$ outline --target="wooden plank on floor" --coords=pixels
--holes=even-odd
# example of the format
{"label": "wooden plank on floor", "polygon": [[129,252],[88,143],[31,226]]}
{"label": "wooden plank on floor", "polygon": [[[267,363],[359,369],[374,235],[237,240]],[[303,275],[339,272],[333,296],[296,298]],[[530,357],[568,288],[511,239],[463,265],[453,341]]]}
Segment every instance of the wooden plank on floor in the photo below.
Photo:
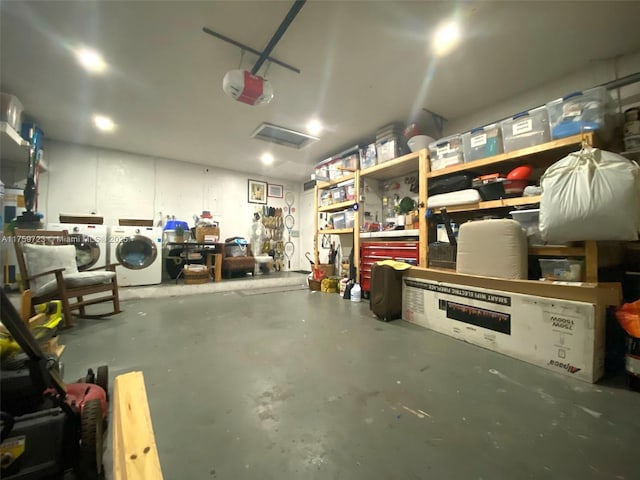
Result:
{"label": "wooden plank on floor", "polygon": [[153,430],[144,381],[143,373],[138,371],[120,375],[115,378],[113,405],[114,412],[113,419],[113,480],[162,480],[162,473]]}
{"label": "wooden plank on floor", "polygon": [[113,467],[112,475],[113,479],[126,480],[126,472],[124,469],[124,448],[122,444],[122,433],[120,425],[122,421],[120,411],[119,402],[115,401],[116,397],[116,387],[114,382],[114,393],[112,401],[112,469]]}

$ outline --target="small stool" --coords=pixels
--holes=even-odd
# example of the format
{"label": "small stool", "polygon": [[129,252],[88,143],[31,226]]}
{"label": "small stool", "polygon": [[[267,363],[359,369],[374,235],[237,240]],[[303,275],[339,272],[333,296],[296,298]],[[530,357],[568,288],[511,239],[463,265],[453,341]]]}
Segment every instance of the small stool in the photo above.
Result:
{"label": "small stool", "polygon": [[213,277],[215,283],[216,282],[221,281],[222,275],[222,254],[214,253],[206,253],[206,266],[208,270]]}

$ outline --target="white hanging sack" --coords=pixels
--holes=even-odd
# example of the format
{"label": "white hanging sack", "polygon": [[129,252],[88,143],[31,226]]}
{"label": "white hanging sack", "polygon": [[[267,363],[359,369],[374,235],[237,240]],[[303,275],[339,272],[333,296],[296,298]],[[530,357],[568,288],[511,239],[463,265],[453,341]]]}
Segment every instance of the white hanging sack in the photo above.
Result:
{"label": "white hanging sack", "polygon": [[636,163],[614,153],[584,146],[581,151],[572,153],[552,165],[546,170],[541,179],[542,192],[539,225],[542,237],[546,241],[554,243],[589,240],[607,240],[630,241],[638,240],[638,235],[640,228],[640,168]]}

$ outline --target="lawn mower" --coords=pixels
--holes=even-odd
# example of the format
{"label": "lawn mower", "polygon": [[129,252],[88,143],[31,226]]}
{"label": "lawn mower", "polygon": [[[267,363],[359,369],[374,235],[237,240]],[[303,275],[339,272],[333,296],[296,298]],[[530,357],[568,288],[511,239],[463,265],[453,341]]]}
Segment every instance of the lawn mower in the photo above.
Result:
{"label": "lawn mower", "polygon": [[36,339],[27,327],[5,293],[1,288],[0,317],[4,326],[20,349],[3,358],[0,374],[1,388],[0,479],[12,480],[62,479],[72,469],[77,480],[92,480],[104,478],[102,461],[108,416],[108,366],[99,367],[96,373],[89,369],[86,376],[77,383],[65,384],[62,379],[60,363],[56,355],[43,353]]}

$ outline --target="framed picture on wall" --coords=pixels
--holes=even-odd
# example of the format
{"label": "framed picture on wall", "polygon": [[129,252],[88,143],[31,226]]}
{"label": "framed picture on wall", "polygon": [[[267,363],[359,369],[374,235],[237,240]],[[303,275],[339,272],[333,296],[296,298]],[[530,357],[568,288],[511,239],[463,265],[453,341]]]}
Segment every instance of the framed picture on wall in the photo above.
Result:
{"label": "framed picture on wall", "polygon": [[282,185],[272,184],[268,184],[268,197],[277,198],[283,198],[283,187]]}
{"label": "framed picture on wall", "polygon": [[267,183],[265,182],[249,179],[248,182],[248,202],[250,203],[267,204]]}

